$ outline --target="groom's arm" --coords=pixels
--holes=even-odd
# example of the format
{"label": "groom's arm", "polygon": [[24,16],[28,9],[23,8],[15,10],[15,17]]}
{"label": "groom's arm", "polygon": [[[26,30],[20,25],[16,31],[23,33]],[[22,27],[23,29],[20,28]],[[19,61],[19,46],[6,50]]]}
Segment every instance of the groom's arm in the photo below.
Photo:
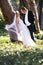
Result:
{"label": "groom's arm", "polygon": [[28,12],[28,19],[30,23],[34,23],[34,19],[35,20],[33,12],[30,10]]}

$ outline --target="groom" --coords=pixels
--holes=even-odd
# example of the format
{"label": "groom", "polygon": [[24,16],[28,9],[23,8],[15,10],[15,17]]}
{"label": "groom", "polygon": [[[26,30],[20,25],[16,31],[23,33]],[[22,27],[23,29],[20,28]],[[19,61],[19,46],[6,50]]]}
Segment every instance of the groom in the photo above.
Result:
{"label": "groom", "polygon": [[34,22],[35,19],[32,11],[27,9],[24,7],[21,8],[21,13],[22,19],[24,23],[28,28],[30,32],[31,36],[31,37],[33,40],[34,42],[35,40],[33,34],[33,32],[37,31],[36,30]]}

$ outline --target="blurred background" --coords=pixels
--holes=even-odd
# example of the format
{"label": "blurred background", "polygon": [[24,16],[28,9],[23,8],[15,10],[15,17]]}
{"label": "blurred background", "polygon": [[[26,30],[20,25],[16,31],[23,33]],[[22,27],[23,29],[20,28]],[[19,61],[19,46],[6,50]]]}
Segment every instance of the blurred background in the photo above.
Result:
{"label": "blurred background", "polygon": [[[38,11],[39,19],[40,29],[42,29],[43,31],[43,0],[35,0],[35,1]],[[24,0],[24,1],[23,3],[23,0],[9,0],[14,10],[19,10],[19,9],[23,4],[25,6],[26,4],[26,8],[27,6],[28,8],[27,3],[25,3],[26,0]],[[4,28],[2,27],[5,26],[6,21],[5,23],[4,21],[3,14],[2,15],[1,6],[0,9],[0,28]],[[30,0],[27,0],[28,3],[29,3]],[[2,22],[4,22],[4,23],[3,25]],[[1,5],[1,0],[0,3]],[[4,4],[3,3],[3,5],[4,5]],[[2,26],[1,27],[1,25],[2,25]],[[34,0],[33,0],[33,1],[34,1]]]}

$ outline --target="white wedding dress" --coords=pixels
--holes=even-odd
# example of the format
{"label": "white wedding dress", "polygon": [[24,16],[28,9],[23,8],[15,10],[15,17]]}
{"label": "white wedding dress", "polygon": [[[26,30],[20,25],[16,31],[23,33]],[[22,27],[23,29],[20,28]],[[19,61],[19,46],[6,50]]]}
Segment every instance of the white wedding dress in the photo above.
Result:
{"label": "white wedding dress", "polygon": [[19,19],[19,23],[20,33],[18,33],[18,37],[19,41],[21,38],[23,43],[25,46],[35,46],[36,44],[35,43],[31,38],[30,32],[26,25],[25,25],[21,19]]}
{"label": "white wedding dress", "polygon": [[[29,29],[27,27],[23,22],[21,19],[19,19],[19,24],[18,24],[20,29],[20,33],[18,33],[18,30],[16,25],[16,15],[14,17],[13,23],[9,25],[6,25],[5,28],[8,31],[10,30],[11,31],[15,32],[17,35],[18,36],[18,40],[22,41],[25,46],[35,46],[36,45],[35,42],[31,38],[30,32]],[[14,30],[12,28],[14,28]],[[15,31],[16,30],[16,31]]]}

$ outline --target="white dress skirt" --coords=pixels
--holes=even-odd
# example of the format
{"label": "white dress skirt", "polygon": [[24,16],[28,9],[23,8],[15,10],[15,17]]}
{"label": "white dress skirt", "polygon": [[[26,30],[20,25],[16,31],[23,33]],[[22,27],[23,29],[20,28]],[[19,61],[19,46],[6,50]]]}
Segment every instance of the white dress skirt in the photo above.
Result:
{"label": "white dress skirt", "polygon": [[[18,39],[22,41],[25,46],[35,46],[36,45],[34,41],[32,40],[29,29],[27,27],[20,18],[19,20],[19,23],[20,33],[17,32],[18,38]],[[17,28],[15,29],[17,30]]]}

